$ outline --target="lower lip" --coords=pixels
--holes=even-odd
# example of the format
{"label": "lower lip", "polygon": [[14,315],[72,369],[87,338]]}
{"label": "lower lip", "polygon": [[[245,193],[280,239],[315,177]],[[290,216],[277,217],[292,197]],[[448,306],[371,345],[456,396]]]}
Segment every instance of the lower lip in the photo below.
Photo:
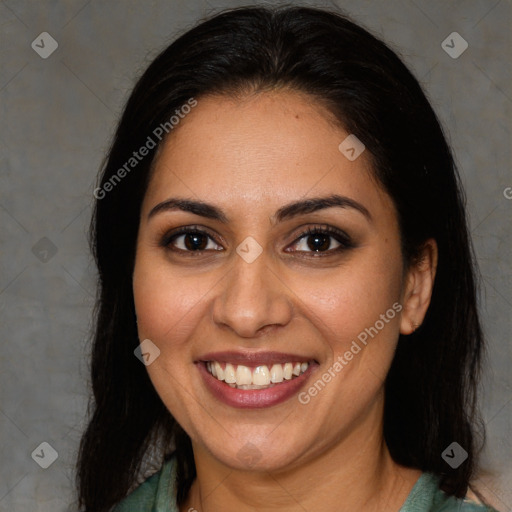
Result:
{"label": "lower lip", "polygon": [[234,388],[212,376],[206,368],[205,363],[196,363],[205,384],[209,390],[217,399],[230,406],[240,408],[263,408],[273,406],[283,402],[294,396],[309,378],[313,370],[314,364],[310,364],[304,373],[290,380],[280,383],[268,388],[262,389],[245,390]]}

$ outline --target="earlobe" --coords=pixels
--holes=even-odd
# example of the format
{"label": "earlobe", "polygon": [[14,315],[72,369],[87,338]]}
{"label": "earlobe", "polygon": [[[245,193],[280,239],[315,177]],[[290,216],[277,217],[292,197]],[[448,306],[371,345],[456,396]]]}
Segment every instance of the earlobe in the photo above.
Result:
{"label": "earlobe", "polygon": [[431,300],[437,267],[438,257],[438,250],[436,241],[433,239],[428,239],[424,244],[420,256],[411,265],[406,278],[406,283],[403,293],[403,309],[401,318],[400,333],[405,335],[412,334],[422,323]]}

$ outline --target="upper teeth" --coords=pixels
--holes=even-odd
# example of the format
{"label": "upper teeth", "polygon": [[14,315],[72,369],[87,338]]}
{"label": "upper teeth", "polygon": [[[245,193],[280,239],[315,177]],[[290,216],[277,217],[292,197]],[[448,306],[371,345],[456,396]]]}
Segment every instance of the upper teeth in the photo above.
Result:
{"label": "upper teeth", "polygon": [[222,363],[215,361],[208,361],[206,364],[208,371],[219,380],[224,381],[228,384],[246,389],[253,389],[272,384],[280,383],[284,380],[291,380],[294,376],[298,376],[306,371],[309,365],[307,362],[288,363],[282,364],[276,363],[269,368],[266,364],[252,368],[242,365],[234,365],[230,363]]}

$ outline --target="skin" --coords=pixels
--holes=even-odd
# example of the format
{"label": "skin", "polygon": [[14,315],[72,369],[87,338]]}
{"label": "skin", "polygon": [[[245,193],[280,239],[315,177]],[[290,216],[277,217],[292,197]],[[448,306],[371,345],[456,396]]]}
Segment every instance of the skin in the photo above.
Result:
{"label": "skin", "polygon": [[[384,380],[392,360],[399,333],[408,334],[422,322],[430,301],[437,261],[436,241],[428,240],[421,259],[406,270],[401,255],[396,211],[390,198],[372,176],[367,153],[350,162],[337,148],[349,133],[333,123],[328,113],[312,99],[297,92],[283,89],[233,99],[221,96],[198,98],[198,104],[173,132],[161,149],[142,205],[133,284],[140,340],[148,338],[160,348],[160,355],[146,370],[167,408],[191,437],[198,476],[181,511],[193,508],[203,511],[399,510],[421,472],[394,464],[383,439]],[[211,396],[193,362],[208,351],[239,350],[272,350],[310,356],[319,363],[305,389],[325,373],[365,328],[372,326],[396,302],[404,308],[305,406],[295,397],[271,407],[252,410],[232,408]],[[372,220],[353,208],[332,207],[273,223],[274,212],[288,203],[307,198],[328,196],[334,193],[348,197],[366,207]],[[298,239],[305,228],[328,225],[346,232],[356,246],[320,256],[307,246],[308,236]],[[182,210],[166,211],[147,217],[154,206],[172,197],[205,201],[222,209],[228,220],[226,224]],[[186,251],[184,235],[165,248],[160,241],[171,229],[195,225],[208,230],[215,238],[206,238],[203,253]],[[236,253],[236,247],[250,235],[264,250],[251,264]],[[250,465],[237,456],[249,441],[255,457]],[[328,250],[340,246],[334,237]]]}

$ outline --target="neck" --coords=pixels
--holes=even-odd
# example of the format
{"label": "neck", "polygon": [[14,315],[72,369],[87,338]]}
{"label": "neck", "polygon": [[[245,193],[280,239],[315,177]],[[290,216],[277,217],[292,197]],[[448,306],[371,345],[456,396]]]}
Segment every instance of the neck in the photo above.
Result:
{"label": "neck", "polygon": [[392,459],[383,438],[382,410],[373,412],[377,417],[367,418],[363,424],[353,428],[351,432],[330,445],[316,456],[302,459],[289,468],[272,472],[256,472],[233,470],[212,457],[210,453],[193,443],[197,477],[181,510],[185,511],[197,509],[203,512],[211,512],[220,510],[245,512],[254,510],[287,512],[309,510],[345,512],[356,510],[399,510],[422,471],[399,466]]}

